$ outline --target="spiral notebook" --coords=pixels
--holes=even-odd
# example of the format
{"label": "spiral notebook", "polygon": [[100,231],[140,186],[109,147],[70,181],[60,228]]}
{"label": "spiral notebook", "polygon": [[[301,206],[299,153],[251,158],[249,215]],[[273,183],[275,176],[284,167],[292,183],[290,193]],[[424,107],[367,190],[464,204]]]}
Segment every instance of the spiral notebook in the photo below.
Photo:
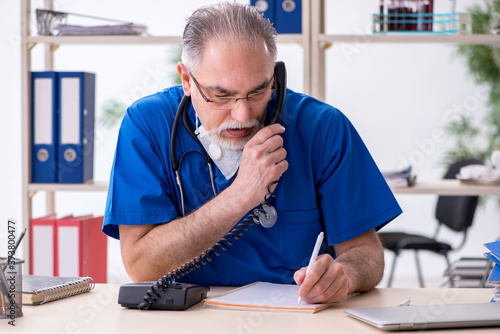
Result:
{"label": "spiral notebook", "polygon": [[95,285],[94,280],[90,277],[60,277],[33,275],[23,275],[23,283],[22,305],[37,305],[46,303],[52,301],[57,300],[87,292],[93,289]]}

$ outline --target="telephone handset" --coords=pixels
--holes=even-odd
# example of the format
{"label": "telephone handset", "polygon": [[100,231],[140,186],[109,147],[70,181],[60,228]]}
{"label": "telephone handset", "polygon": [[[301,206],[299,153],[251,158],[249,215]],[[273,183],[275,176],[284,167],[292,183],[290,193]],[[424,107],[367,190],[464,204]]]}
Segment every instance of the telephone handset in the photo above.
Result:
{"label": "telephone handset", "polygon": [[[118,303],[128,308],[174,310],[183,310],[197,303],[206,297],[209,288],[185,283],[178,283],[174,281],[186,275],[202,265],[207,265],[206,261],[212,261],[211,253],[220,256],[220,250],[224,251],[234,243],[230,239],[237,240],[255,223],[268,228],[273,226],[277,218],[277,211],[268,201],[270,197],[276,197],[276,194],[271,191],[271,187],[279,181],[273,181],[268,186],[268,192],[262,202],[240,223],[218,242],[197,257],[165,275],[155,283],[149,282],[142,282],[122,285],[119,292]],[[276,95],[274,111],[270,124],[279,123],[282,115],[286,93],[286,68],[283,62],[277,61],[274,70],[275,82],[274,87]]]}
{"label": "telephone handset", "polygon": [[[284,62],[279,61],[275,63],[274,71],[275,83],[274,83],[276,95],[274,110],[272,120],[271,118],[270,124],[274,124],[280,121],[282,116],[286,92],[286,68]],[[273,226],[277,219],[277,212],[275,208],[267,202],[270,196],[275,197],[275,194],[270,191],[271,187],[279,181],[274,181],[268,185],[268,192],[263,203],[262,201],[259,206],[259,211],[253,213],[258,215],[258,223],[264,227],[269,228]]]}
{"label": "telephone handset", "polygon": [[274,71],[275,81],[275,87],[276,95],[275,106],[272,120],[271,120],[270,124],[278,123],[281,119],[283,110],[286,93],[286,83],[287,79],[286,74],[286,68],[284,62],[279,61],[275,63]]}

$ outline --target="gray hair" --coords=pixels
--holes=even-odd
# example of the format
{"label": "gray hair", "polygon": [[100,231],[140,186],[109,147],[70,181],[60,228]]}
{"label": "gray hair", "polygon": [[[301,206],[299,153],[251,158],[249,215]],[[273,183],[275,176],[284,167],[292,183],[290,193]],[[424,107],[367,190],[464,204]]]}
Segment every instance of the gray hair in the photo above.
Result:
{"label": "gray hair", "polygon": [[213,5],[205,6],[198,9],[187,19],[187,23],[183,35],[183,44],[182,61],[187,68],[194,73],[197,71],[206,43],[211,40],[215,39],[227,46],[235,46],[252,47],[256,45],[259,39],[263,39],[274,62],[277,59],[276,30],[268,19],[264,18],[255,7],[235,2],[223,2]]}

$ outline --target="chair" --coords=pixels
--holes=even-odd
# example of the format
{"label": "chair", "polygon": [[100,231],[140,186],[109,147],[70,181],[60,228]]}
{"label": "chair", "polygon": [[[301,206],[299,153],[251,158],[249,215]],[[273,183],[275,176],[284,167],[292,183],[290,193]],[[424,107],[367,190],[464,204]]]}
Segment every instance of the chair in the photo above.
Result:
{"label": "chair", "polygon": [[[450,264],[448,253],[453,250],[458,250],[465,244],[468,229],[472,224],[474,215],[478,202],[478,196],[439,196],[436,207],[435,217],[438,223],[433,237],[431,238],[425,236],[400,232],[380,232],[378,235],[384,247],[388,250],[393,252],[394,256],[387,286],[391,287],[395,268],[398,257],[403,250],[413,250],[415,255],[415,259],[420,287],[424,287],[424,284],[418,252],[422,250],[430,251],[444,256],[449,268]],[[439,241],[437,238],[439,231],[442,225],[462,234],[462,240],[458,247],[454,247],[447,243]],[[482,160],[474,159],[469,159],[456,162],[451,165],[443,179],[455,179],[461,168],[468,165],[475,164],[483,164]]]}

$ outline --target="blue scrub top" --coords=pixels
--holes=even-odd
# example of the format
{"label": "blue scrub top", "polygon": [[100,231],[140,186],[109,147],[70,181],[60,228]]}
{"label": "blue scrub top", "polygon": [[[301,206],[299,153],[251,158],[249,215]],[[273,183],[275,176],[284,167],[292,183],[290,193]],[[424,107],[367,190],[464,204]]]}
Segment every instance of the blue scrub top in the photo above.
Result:
{"label": "blue scrub top", "polygon": [[[289,168],[281,177],[275,191],[277,197],[269,200],[279,213],[277,223],[270,229],[255,224],[237,241],[219,256],[213,256],[213,261],[185,276],[181,281],[212,285],[243,285],[257,281],[281,283],[294,283],[293,272],[307,265],[319,231],[325,231],[324,253],[327,248],[360,235],[372,229],[379,229],[402,212],[398,204],[363,142],[351,123],[340,111],[311,97],[288,90],[280,123],[287,129],[283,136]],[[162,224],[181,217],[180,194],[175,182],[170,156],[170,137],[174,116],[183,94],[181,86],[175,86],[141,99],[128,108],[120,129],[110,180],[103,230],[109,236],[119,238],[118,225]],[[186,215],[213,198],[208,168],[202,155],[191,150],[205,151],[190,136],[181,121],[177,130],[176,150],[177,158],[187,152],[182,159],[180,173],[183,186]],[[226,180],[214,164],[216,187],[220,193],[235,179]],[[188,109],[189,120],[194,129],[194,110],[191,105]],[[274,101],[270,101],[269,110],[271,114]]]}

